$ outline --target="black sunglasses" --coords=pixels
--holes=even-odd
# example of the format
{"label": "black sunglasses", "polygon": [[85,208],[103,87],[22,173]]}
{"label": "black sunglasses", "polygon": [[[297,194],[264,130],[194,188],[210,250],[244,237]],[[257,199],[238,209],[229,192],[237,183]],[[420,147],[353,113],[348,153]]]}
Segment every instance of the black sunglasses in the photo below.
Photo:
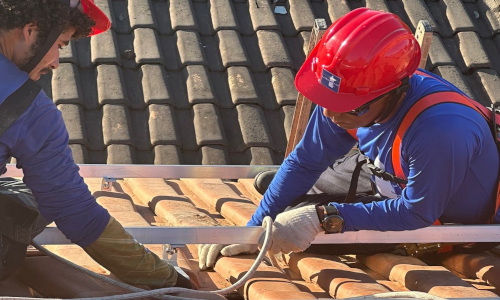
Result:
{"label": "black sunglasses", "polygon": [[372,104],[386,96],[388,94],[383,94],[379,96],[357,108],[351,111],[347,112],[347,113],[358,117],[363,115],[367,113],[368,112],[371,105]]}

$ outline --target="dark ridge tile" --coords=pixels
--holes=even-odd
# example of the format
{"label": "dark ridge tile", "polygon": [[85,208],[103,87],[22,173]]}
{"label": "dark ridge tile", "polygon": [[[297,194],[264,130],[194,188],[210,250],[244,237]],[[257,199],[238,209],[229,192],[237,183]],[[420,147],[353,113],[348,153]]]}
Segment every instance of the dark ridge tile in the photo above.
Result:
{"label": "dark ridge tile", "polygon": [[135,164],[145,164],[150,165],[154,164],[154,153],[151,151],[142,151],[136,150],[135,152],[134,150]]}
{"label": "dark ridge tile", "polygon": [[225,69],[222,60],[221,55],[221,51],[219,47],[218,37],[215,35],[213,36],[201,36],[201,44],[206,58],[206,62],[210,71],[224,71]]}
{"label": "dark ridge tile", "polygon": [[168,72],[167,77],[168,85],[172,87],[176,87],[170,90],[172,99],[174,99],[176,108],[186,109],[191,107],[191,104],[189,103],[187,90],[186,87],[186,80],[184,72]]}
{"label": "dark ridge tile", "polygon": [[229,88],[227,72],[211,72],[209,75],[212,80],[215,96],[217,106],[223,108],[233,108],[234,106],[232,101],[230,92]]}
{"label": "dark ridge tile", "polygon": [[104,140],[103,135],[103,114],[102,110],[85,110],[85,124],[87,131],[88,146],[89,150],[96,151],[101,151],[105,150]]}
{"label": "dark ridge tile", "polygon": [[267,147],[272,147],[273,142],[270,134],[268,128],[264,115],[263,111],[261,107],[256,105],[242,104],[236,107],[238,115],[239,126],[240,126],[243,139],[243,147],[245,148],[258,146]]}
{"label": "dark ridge tile", "polygon": [[443,0],[442,2],[440,1],[442,11],[446,11],[446,16],[452,29],[454,33],[461,31],[475,31],[476,29],[465,7],[463,2],[459,0]]}
{"label": "dark ridge tile", "polygon": [[142,75],[140,71],[141,70],[123,69],[123,75],[126,89],[127,93],[127,106],[131,109],[145,109],[146,105],[142,88],[142,85],[138,84],[141,80]]}
{"label": "dark ridge tile", "polygon": [[128,104],[128,98],[127,93],[125,88],[125,84],[122,72],[118,66],[114,65],[98,65],[97,68],[97,87],[99,98],[99,102],[101,105],[108,104]]}
{"label": "dark ridge tile", "polygon": [[251,165],[274,165],[274,153],[269,148],[261,147],[252,147],[241,153],[235,153],[231,155],[231,160],[232,164]]}
{"label": "dark ridge tile", "polygon": [[130,113],[133,137],[134,142],[134,146],[137,150],[144,151],[151,151],[152,147],[150,136],[150,129],[148,117],[148,112],[145,110],[131,110]]}
{"label": "dark ridge tile", "polygon": [[180,59],[179,50],[177,47],[177,37],[172,35],[160,35],[159,38],[160,47],[162,51],[162,54],[164,58],[164,62],[167,70],[172,70],[177,71],[181,69],[182,65]]}
{"label": "dark ridge tile", "polygon": [[69,143],[76,144],[80,144],[87,145],[87,135],[85,126],[82,126],[85,124],[84,117],[83,109],[80,105],[72,104],[60,104],[56,107],[61,111],[64,122],[69,135]]}
{"label": "dark ridge tile", "polygon": [[164,67],[160,65],[150,65],[146,64],[146,65],[141,66],[141,77],[142,87],[144,98],[144,103],[148,105],[151,104],[169,104],[174,105],[174,100],[171,95],[170,90],[168,77]]}
{"label": "dark ridge tile", "polygon": [[202,102],[209,102],[214,103],[215,99],[208,74],[207,70],[204,66],[196,65],[188,66],[184,69],[184,74],[187,88],[188,98],[190,104],[196,104]]}
{"label": "dark ridge tile", "polygon": [[458,45],[467,69],[466,71],[470,73],[470,69],[484,68],[488,68],[491,64],[488,56],[481,42],[479,35],[475,32],[471,31],[465,32],[460,32],[455,36],[455,40]]}
{"label": "dark ridge tile", "polygon": [[70,40],[69,44],[59,51],[59,62],[62,63],[69,63],[78,64],[78,56],[76,47],[76,40]]}
{"label": "dark ridge tile", "polygon": [[242,40],[247,54],[249,58],[250,64],[252,71],[257,72],[262,72],[266,71],[266,67],[263,60],[263,57],[260,51],[259,45],[259,41],[256,35],[251,36],[242,36]]}
{"label": "dark ridge tile", "polygon": [[88,151],[89,163],[92,164],[107,164],[107,154],[106,150],[102,150],[104,151]]}
{"label": "dark ridge tile", "polygon": [[261,73],[253,73],[254,82],[257,88],[258,95],[260,99],[260,103],[264,109],[277,109],[279,106],[276,99],[273,89],[272,82],[271,84],[272,79],[270,73],[266,72]]}
{"label": "dark ridge tile", "polygon": [[71,150],[73,159],[76,164],[86,164],[90,163],[89,161],[87,149],[83,145],[79,144],[71,144],[70,142],[69,146]]}
{"label": "dark ridge tile", "polygon": [[201,147],[202,160],[201,163],[203,165],[228,165],[230,164],[229,155],[226,148],[222,146],[218,145],[209,145]]}
{"label": "dark ridge tile", "polygon": [[161,51],[159,47],[159,40],[155,30],[148,28],[139,28],[134,30],[134,47],[136,54],[135,58],[137,64],[156,63],[160,64],[164,64],[164,62]]}
{"label": "dark ridge tile", "polygon": [[153,104],[148,106],[149,114],[149,120],[148,120],[150,135],[150,141],[153,146],[164,144],[170,144],[179,145],[180,137],[177,131],[176,119],[176,115],[174,110],[172,106],[165,104]]}
{"label": "dark ridge tile", "polygon": [[[293,121],[293,118],[295,110],[295,106],[293,105],[285,105],[287,106],[283,106],[281,109],[284,113],[284,120],[283,124],[286,135],[287,142],[287,144],[289,139],[292,125]],[[313,106],[314,108],[314,103]]]}
{"label": "dark ridge tile", "polygon": [[458,39],[448,38],[442,38],[443,45],[444,45],[446,50],[453,60],[455,64],[463,74],[467,72],[467,68],[466,66],[463,58],[458,45],[457,42]]}
{"label": "dark ridge tile", "polygon": [[158,145],[154,147],[154,165],[178,165],[183,163],[182,158],[182,154],[178,146],[172,145]]}
{"label": "dark ridge tile", "polygon": [[176,112],[177,121],[179,134],[183,152],[186,151],[194,151],[200,149],[196,141],[196,136],[194,124],[194,112],[190,109],[183,109],[181,110],[177,109]]}
{"label": "dark ridge tile", "polygon": [[128,2],[128,8],[130,25],[132,29],[143,27],[150,28],[156,28],[156,24],[152,10],[152,5],[151,0],[133,0]]}
{"label": "dark ridge tile", "polygon": [[285,105],[294,105],[296,101],[298,92],[297,91],[294,82],[295,74],[291,68],[285,68],[276,67],[271,69],[271,82],[277,102],[280,106]]}
{"label": "dark ridge tile", "polygon": [[315,17],[311,7],[309,1],[297,0],[289,0],[289,13],[293,22],[296,31],[303,31],[307,30],[310,31],[314,25],[314,21]]}
{"label": "dark ridge tile", "polygon": [[90,38],[83,38],[76,41],[76,48],[78,60],[78,64],[80,67],[89,68],[93,66],[91,59]]}
{"label": "dark ridge tile", "polygon": [[449,54],[444,45],[442,40],[439,35],[435,34],[434,33],[428,57],[426,69],[431,70],[437,66],[450,65],[454,65],[455,63]]}
{"label": "dark ridge tile", "polygon": [[287,145],[287,141],[286,134],[284,126],[285,117],[285,113],[282,108],[278,110],[265,110],[264,113],[265,117],[273,142],[273,148],[275,152],[280,152],[284,155]]}
{"label": "dark ridge tile", "polygon": [[457,67],[453,66],[439,66],[433,70],[433,74],[434,73],[442,77],[456,86],[461,90],[471,97],[471,98],[476,99],[475,95],[469,87],[462,74],[458,69]]}
{"label": "dark ridge tile", "polygon": [[153,12],[154,18],[156,21],[156,30],[157,28],[159,34],[162,35],[169,35],[173,34],[173,30],[171,24],[169,9],[167,1],[154,1],[152,2],[153,8]]}
{"label": "dark ridge tile", "polygon": [[[284,37],[285,44],[288,50],[292,60],[293,69],[297,71],[299,70],[305,60],[306,56],[305,54],[308,48],[308,41],[310,37],[310,32],[308,33],[304,31],[299,34],[295,37]],[[305,45],[305,50],[304,48]]]}
{"label": "dark ridge tile", "polygon": [[[242,152],[246,147],[243,140],[242,131],[238,120],[239,116],[237,111],[233,108],[234,109],[221,109],[219,110],[221,117],[225,134],[228,144],[228,150],[231,154],[234,152]],[[232,164],[236,164],[233,161]]]}
{"label": "dark ridge tile", "polygon": [[232,1],[228,0],[210,0],[210,12],[214,31],[225,30],[239,30],[239,25],[236,18],[235,12],[232,3]]}
{"label": "dark ridge tile", "polygon": [[478,90],[484,92],[486,97],[483,97],[481,103],[486,106],[490,106],[491,103],[500,102],[500,77],[497,71],[490,69],[479,69],[474,72],[474,78],[479,82],[478,86]]}
{"label": "dark ridge tile", "polygon": [[367,7],[371,9],[383,11],[387,12],[391,12],[390,11],[389,5],[388,5],[386,0],[366,0],[366,7]]}
{"label": "dark ridge tile", "polygon": [[490,30],[490,36],[494,36],[496,34],[500,33],[500,22],[499,9],[499,5],[498,1],[494,0],[478,0],[476,3],[480,11],[480,15],[486,18],[486,23]]}
{"label": "dark ridge tile", "polygon": [[213,27],[212,21],[212,17],[210,13],[210,5],[206,2],[194,2],[193,5],[194,14],[196,19],[196,23],[198,24],[198,30],[201,36],[211,36],[215,34],[215,31]]}
{"label": "dark ridge tile", "polygon": [[42,88],[45,93],[49,98],[53,99],[52,94],[52,84],[51,84],[53,73],[51,72],[47,73],[49,74],[42,75],[38,81],[37,82]]}
{"label": "dark ridge tile", "polygon": [[232,102],[235,104],[250,103],[259,104],[260,102],[258,94],[252,78],[252,75],[247,67],[231,67],[227,69],[229,90],[230,90]]}
{"label": "dark ridge tile", "polygon": [[285,46],[283,38],[280,32],[274,31],[261,30],[256,32],[257,34],[259,47],[262,54],[264,65],[268,68],[279,66],[286,67],[292,67],[292,62],[288,51]]}
{"label": "dark ridge tile", "polygon": [[250,16],[254,31],[265,30],[279,30],[278,24],[270,5],[270,1],[266,0],[251,0],[248,1]]}
{"label": "dark ridge tile", "polygon": [[109,30],[91,38],[91,60],[93,64],[110,63],[121,65],[121,56],[119,53],[118,44],[116,36],[114,30]]}
{"label": "dark ridge tile", "polygon": [[129,110],[125,106],[121,105],[111,104],[107,104],[103,106],[103,116],[102,125],[103,129],[104,145],[109,146],[115,144],[124,144],[133,145],[133,140]]}
{"label": "dark ridge tile", "polygon": [[217,34],[222,62],[224,67],[227,68],[231,66],[249,66],[249,61],[244,48],[240,35],[237,31],[231,30],[220,30]]}
{"label": "dark ridge tile", "polygon": [[81,80],[81,85],[84,97],[83,106],[86,110],[93,110],[101,108],[98,99],[97,80],[96,82],[97,76],[97,70],[94,68],[79,68],[79,72]]}
{"label": "dark ridge tile", "polygon": [[107,158],[106,163],[109,164],[134,164],[135,162],[135,157],[133,148],[129,145],[113,144],[108,146],[106,150],[107,154]]}
{"label": "dark ridge tile", "polygon": [[239,25],[239,32],[243,35],[253,35],[255,32],[252,25],[252,21],[250,16],[249,5],[247,1],[233,1],[233,7],[235,12],[235,16],[238,21]]}
{"label": "dark ridge tile", "polygon": [[181,30],[197,30],[198,28],[195,18],[193,8],[190,1],[182,0],[170,0],[170,7],[169,7],[171,23],[172,23],[172,27],[174,31]]}
{"label": "dark ridge tile", "polygon": [[134,46],[134,34],[118,34],[117,37],[119,53],[122,63],[122,67],[127,68],[134,69],[138,67],[136,60],[136,54]]}
{"label": "dark ridge tile", "polygon": [[403,0],[404,8],[409,19],[411,23],[409,25],[414,33],[420,19],[421,20],[425,20],[429,21],[429,22],[432,27],[434,31],[439,32],[439,28],[437,24],[425,3],[424,0]]}
{"label": "dark ridge tile", "polygon": [[334,22],[352,10],[349,6],[348,2],[345,0],[327,0],[327,10],[331,23],[328,24],[330,24]]}
{"label": "dark ridge tile", "polygon": [[215,105],[211,104],[197,104],[193,105],[194,123],[194,128],[196,136],[196,142],[198,146],[213,145],[221,145],[226,146],[227,144],[225,137],[221,119],[218,110]]}
{"label": "dark ridge tile", "polygon": [[112,27],[118,33],[122,34],[126,33],[130,33],[132,30],[130,23],[128,7],[128,1],[112,1],[112,6],[114,17],[115,18],[111,19]]}
{"label": "dark ridge tile", "polygon": [[68,103],[83,104],[83,93],[82,88],[80,84],[81,81],[78,69],[74,64],[68,63],[61,63],[58,68],[53,71],[52,82],[52,99],[56,105],[64,103]]}
{"label": "dark ridge tile", "polygon": [[200,38],[197,32],[191,31],[186,31],[180,30],[176,32],[177,38],[177,46],[179,50],[180,59],[183,66],[197,64],[205,64],[205,59],[203,54],[202,45]]}

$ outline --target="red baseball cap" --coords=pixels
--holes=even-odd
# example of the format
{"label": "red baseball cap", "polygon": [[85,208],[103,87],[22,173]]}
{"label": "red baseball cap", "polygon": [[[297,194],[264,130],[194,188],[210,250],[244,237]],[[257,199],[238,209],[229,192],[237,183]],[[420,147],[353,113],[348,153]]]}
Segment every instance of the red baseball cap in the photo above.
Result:
{"label": "red baseball cap", "polygon": [[92,32],[88,36],[96,35],[100,33],[104,32],[109,29],[111,25],[110,21],[106,15],[95,5],[94,0],[72,0],[70,6],[75,7],[80,4],[82,9],[85,14],[95,22],[95,24],[92,28]]}

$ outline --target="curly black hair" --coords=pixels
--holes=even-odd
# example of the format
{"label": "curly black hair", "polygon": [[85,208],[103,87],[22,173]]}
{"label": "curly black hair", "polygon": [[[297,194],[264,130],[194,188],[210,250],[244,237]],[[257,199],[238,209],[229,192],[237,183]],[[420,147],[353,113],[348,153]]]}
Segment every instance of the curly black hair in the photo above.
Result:
{"label": "curly black hair", "polygon": [[52,29],[59,26],[64,30],[71,28],[77,29],[73,37],[76,38],[87,37],[95,23],[86,15],[77,8],[70,8],[69,4],[69,0],[0,0],[0,31],[18,28],[22,28],[27,24],[34,22],[38,28],[38,43],[43,43],[46,39]]}

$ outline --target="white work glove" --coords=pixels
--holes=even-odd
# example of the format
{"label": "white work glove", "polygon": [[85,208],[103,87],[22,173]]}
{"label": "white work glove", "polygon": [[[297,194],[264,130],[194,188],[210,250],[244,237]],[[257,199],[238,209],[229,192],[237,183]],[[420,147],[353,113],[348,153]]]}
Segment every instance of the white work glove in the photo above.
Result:
{"label": "white work glove", "polygon": [[317,234],[323,231],[320,225],[320,222],[315,205],[310,205],[299,208],[290,210],[282,213],[277,216],[273,224],[272,246],[268,249],[272,254],[276,254],[280,252],[286,254],[290,252],[301,252],[307,249],[315,238]]}
{"label": "white work glove", "polygon": [[216,260],[219,255],[220,254],[224,256],[232,256],[244,254],[252,254],[256,252],[258,248],[258,245],[242,244],[233,244],[229,245],[217,244],[202,244],[198,246],[198,250],[199,268],[202,270],[206,270],[215,266]]}

